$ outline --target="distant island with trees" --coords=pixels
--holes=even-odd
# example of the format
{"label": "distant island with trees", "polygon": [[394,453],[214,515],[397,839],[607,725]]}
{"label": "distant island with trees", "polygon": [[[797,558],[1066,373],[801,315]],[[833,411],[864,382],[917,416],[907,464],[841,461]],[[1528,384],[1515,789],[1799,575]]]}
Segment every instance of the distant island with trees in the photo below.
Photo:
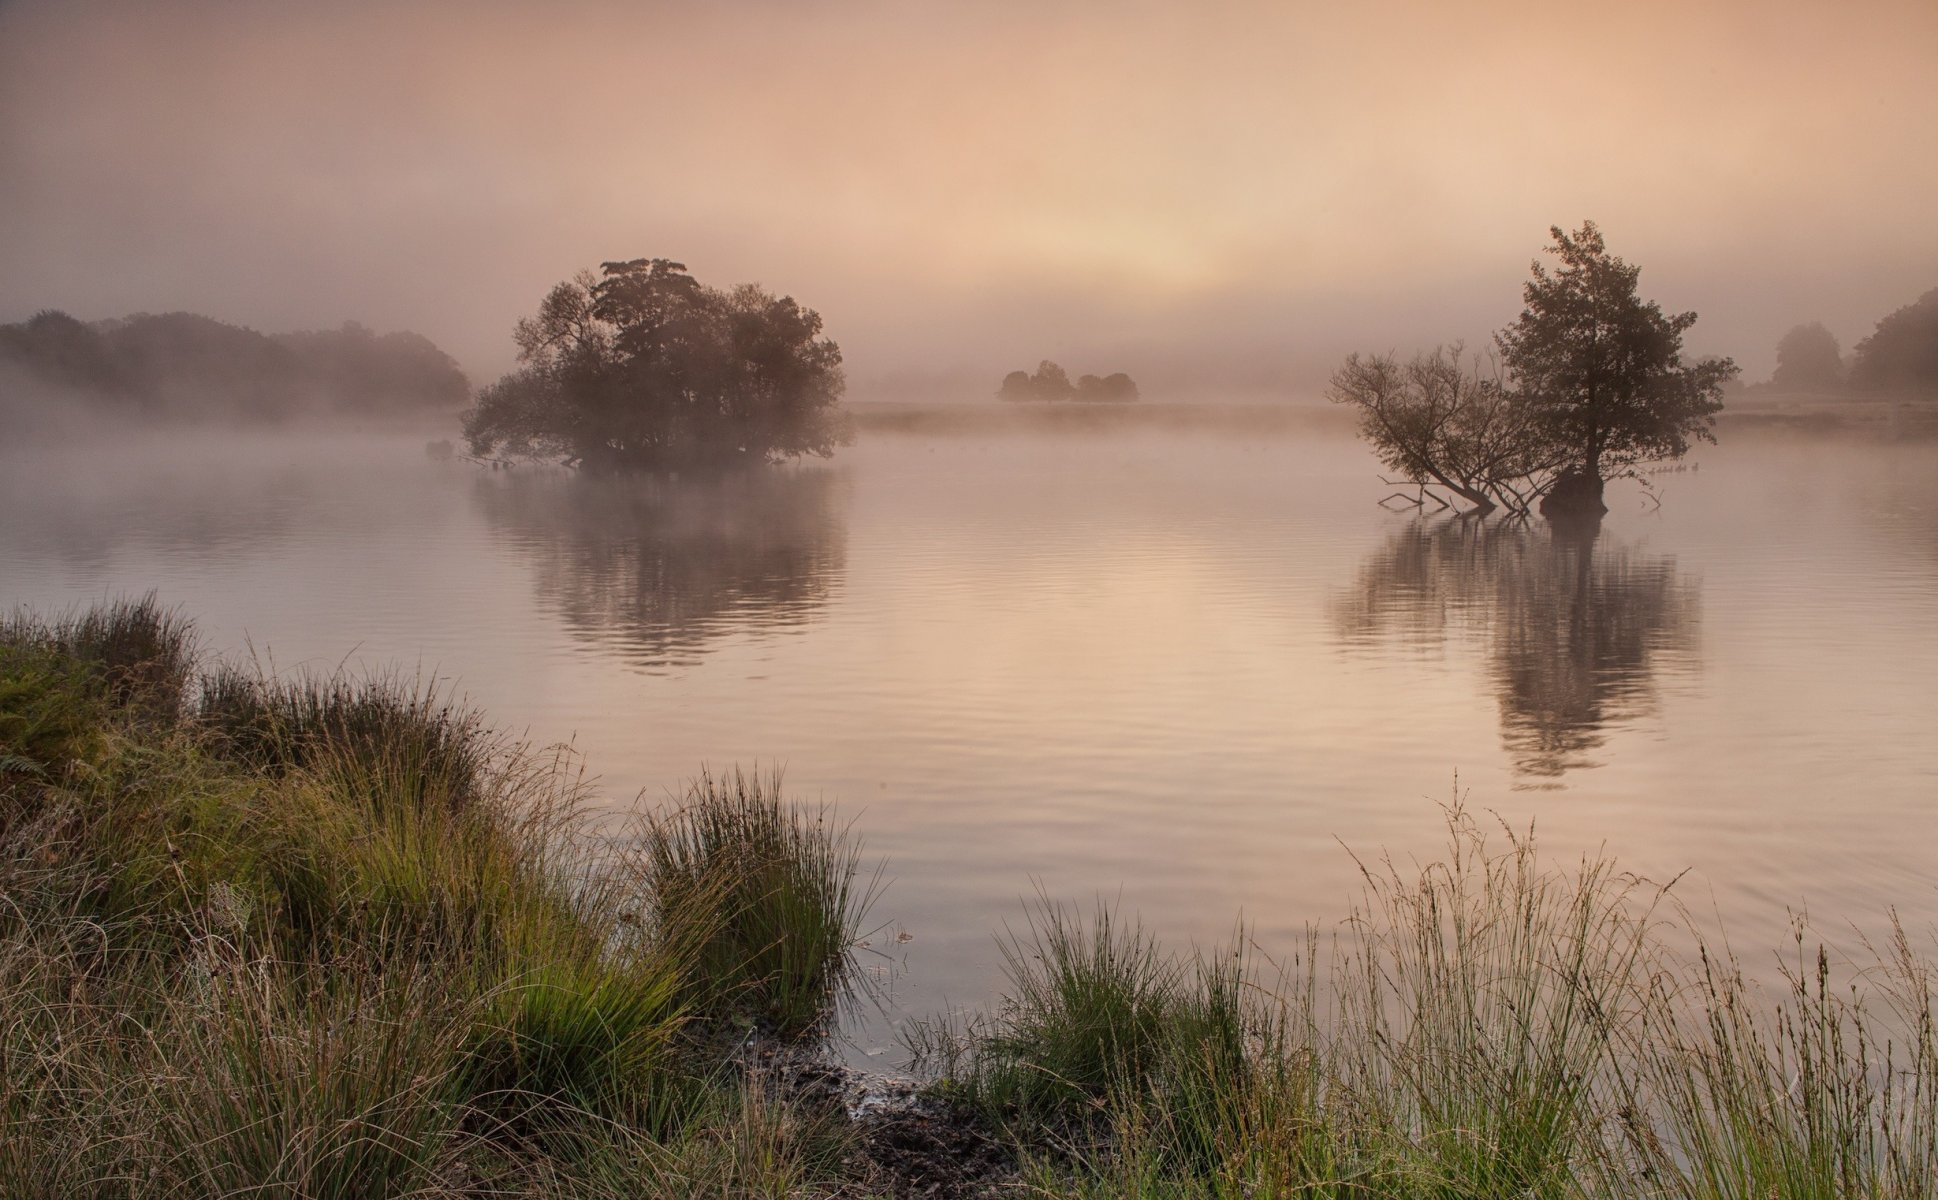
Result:
{"label": "distant island with trees", "polygon": [[820,314],[750,283],[724,290],[700,284],[680,262],[657,258],[606,262],[550,289],[535,314],[516,323],[520,368],[483,389],[462,422],[471,455],[492,461],[549,460],[593,470],[664,470],[775,462],[804,455],[826,456],[853,437],[839,402],[845,386],[839,346],[823,336]]}
{"label": "distant island with trees", "polygon": [[1082,376],[1073,384],[1064,368],[1051,360],[1041,360],[1034,374],[1019,370],[1010,372],[1003,380],[996,394],[1000,400],[1016,402],[1028,401],[1131,402],[1139,399],[1138,387],[1128,374],[1118,372],[1104,377],[1088,374]]}
{"label": "distant island with trees", "polygon": [[32,396],[35,391],[82,412],[148,418],[214,418],[249,421],[278,421],[308,414],[366,415],[459,409],[470,399],[470,382],[454,360],[428,339],[414,332],[378,333],[352,320],[336,329],[268,334],[189,312],[137,315],[86,323],[64,312],[48,310],[18,324],[0,325],[0,387]]}

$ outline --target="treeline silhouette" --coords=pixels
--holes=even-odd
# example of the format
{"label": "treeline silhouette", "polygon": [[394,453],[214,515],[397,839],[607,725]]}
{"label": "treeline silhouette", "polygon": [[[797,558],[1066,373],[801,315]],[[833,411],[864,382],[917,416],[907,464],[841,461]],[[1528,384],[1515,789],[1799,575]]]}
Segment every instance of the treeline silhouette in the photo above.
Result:
{"label": "treeline silhouette", "polygon": [[193,313],[142,314],[89,323],[50,309],[18,324],[0,326],[0,388],[39,387],[107,413],[163,417],[209,416],[273,421],[309,413],[372,414],[411,409],[456,409],[467,403],[471,385],[454,360],[428,339],[411,331],[379,334],[353,321],[331,330],[267,334]]}
{"label": "treeline silhouette", "polygon": [[1938,287],[1879,320],[1873,332],[1858,342],[1847,358],[1835,336],[1819,321],[1795,325],[1777,343],[1777,365],[1770,381],[1744,390],[1786,393],[1822,393],[1859,395],[1871,393],[1938,395]]}
{"label": "treeline silhouette", "polygon": [[1140,397],[1137,385],[1128,375],[1121,372],[1102,377],[1085,374],[1073,384],[1064,368],[1051,360],[1043,360],[1035,373],[1012,371],[1004,379],[997,393],[998,398],[1007,401],[1059,401],[1063,400],[1117,402],[1135,401]]}

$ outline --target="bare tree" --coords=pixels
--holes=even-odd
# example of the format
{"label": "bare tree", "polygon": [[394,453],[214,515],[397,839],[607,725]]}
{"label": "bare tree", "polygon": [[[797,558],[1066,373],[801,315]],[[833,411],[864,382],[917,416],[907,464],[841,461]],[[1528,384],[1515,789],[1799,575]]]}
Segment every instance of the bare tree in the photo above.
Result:
{"label": "bare tree", "polygon": [[1506,389],[1497,370],[1488,371],[1480,358],[1463,361],[1464,349],[1458,344],[1420,353],[1404,364],[1392,355],[1351,355],[1333,376],[1327,394],[1333,402],[1350,405],[1360,412],[1361,432],[1385,466],[1418,490],[1414,497],[1396,496],[1407,503],[1457,507],[1463,501],[1478,513],[1500,508],[1525,515],[1550,487],[1570,457],[1569,448],[1544,433],[1540,424]]}

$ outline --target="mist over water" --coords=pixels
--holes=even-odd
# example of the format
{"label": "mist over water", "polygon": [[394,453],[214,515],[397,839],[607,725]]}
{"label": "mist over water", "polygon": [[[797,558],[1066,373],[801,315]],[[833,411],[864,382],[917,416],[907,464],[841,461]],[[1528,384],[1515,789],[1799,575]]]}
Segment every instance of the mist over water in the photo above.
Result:
{"label": "mist over water", "polygon": [[196,619],[211,650],[292,667],[391,667],[448,679],[502,727],[581,750],[615,813],[655,802],[704,765],[785,765],[791,794],[834,801],[888,866],[889,1005],[851,1030],[862,1051],[886,1046],[900,1017],[989,1000],[999,980],[992,934],[1036,887],[1057,900],[1117,899],[1173,938],[1216,939],[1242,914],[1266,947],[1291,947],[1305,923],[1342,913],[1361,853],[1431,851],[1440,803],[1461,792],[1563,856],[1604,846],[1628,868],[1662,879],[1690,867],[1680,893],[1753,955],[1783,943],[1787,908],[1807,905],[1825,929],[1874,930],[1893,905],[1915,930],[1938,921],[1930,861],[1938,786],[1938,447],[1724,427],[1724,445],[1653,481],[1660,503],[1623,488],[1592,538],[1533,523],[1454,521],[1381,511],[1375,464],[1346,428],[1322,419],[1243,427],[1201,418],[1188,426],[1124,419],[1111,428],[877,428],[830,463],[757,473],[626,480],[426,461],[422,434],[190,437],[0,450],[0,601],[49,611],[151,588]]}

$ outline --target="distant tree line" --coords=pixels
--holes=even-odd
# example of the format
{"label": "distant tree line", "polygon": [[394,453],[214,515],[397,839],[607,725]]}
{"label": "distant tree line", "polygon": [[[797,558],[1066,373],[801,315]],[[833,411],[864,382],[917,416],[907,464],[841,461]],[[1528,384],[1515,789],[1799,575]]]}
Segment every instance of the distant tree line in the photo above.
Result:
{"label": "distant tree line", "polygon": [[1787,331],[1777,344],[1777,365],[1770,381],[1756,389],[1790,393],[1860,394],[1881,392],[1938,395],[1938,288],[1879,320],[1873,332],[1858,342],[1847,360],[1836,338],[1820,321],[1800,324]]}
{"label": "distant tree line", "polygon": [[1034,374],[1019,370],[1010,372],[1004,379],[997,393],[998,398],[1007,401],[1044,401],[1129,402],[1139,399],[1139,390],[1131,377],[1121,372],[1102,377],[1089,374],[1083,375],[1073,384],[1064,368],[1051,360],[1042,360]]}
{"label": "distant tree line", "polygon": [[192,313],[141,314],[88,324],[60,311],[43,311],[25,322],[0,326],[0,388],[38,385],[100,410],[150,416],[211,416],[270,420],[317,412],[368,414],[406,409],[456,409],[469,400],[470,384],[454,360],[426,338],[410,331],[379,334],[353,321],[333,330],[267,334]]}

